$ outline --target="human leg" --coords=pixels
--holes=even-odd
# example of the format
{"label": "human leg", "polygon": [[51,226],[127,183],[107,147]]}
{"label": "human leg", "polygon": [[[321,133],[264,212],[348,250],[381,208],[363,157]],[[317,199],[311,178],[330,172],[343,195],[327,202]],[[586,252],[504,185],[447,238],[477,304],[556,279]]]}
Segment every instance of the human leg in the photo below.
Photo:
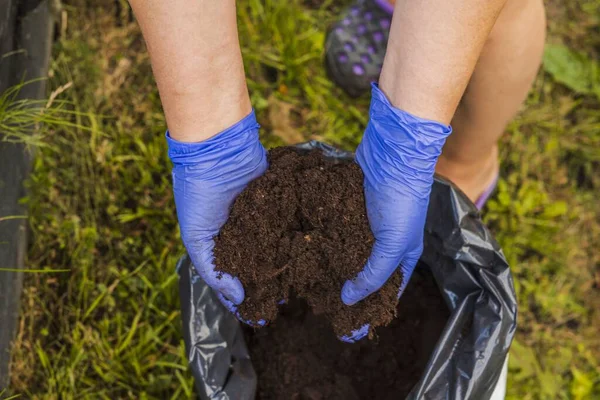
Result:
{"label": "human leg", "polygon": [[532,85],[541,63],[545,37],[545,14],[542,0],[509,0],[500,15],[485,45],[473,74],[452,121],[453,133],[448,139],[437,165],[436,172],[445,176],[455,183],[474,201],[495,181],[499,168],[497,143],[511,119],[515,116],[525,99]]}

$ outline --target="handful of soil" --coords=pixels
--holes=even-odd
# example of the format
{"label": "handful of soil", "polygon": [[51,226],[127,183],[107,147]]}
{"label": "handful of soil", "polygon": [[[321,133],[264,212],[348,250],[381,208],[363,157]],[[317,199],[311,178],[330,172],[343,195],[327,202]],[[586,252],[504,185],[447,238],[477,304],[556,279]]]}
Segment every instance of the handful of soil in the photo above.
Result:
{"label": "handful of soil", "polygon": [[402,281],[401,273],[397,272],[388,281],[382,289],[353,306],[345,306],[340,298],[343,282],[354,277],[364,266],[370,254],[374,241],[368,222],[363,191],[363,173],[356,163],[327,160],[319,149],[308,152],[291,148],[277,148],[269,152],[270,167],[264,175],[251,183],[236,200],[229,218],[216,239],[215,253],[217,270],[228,273],[239,278],[244,286],[246,297],[238,309],[243,318],[256,321],[262,318],[272,322],[277,316],[279,303],[290,298],[292,294],[306,301],[316,315],[322,315],[330,321],[336,335],[345,335],[367,323],[374,327],[389,324],[396,315],[397,293]]}

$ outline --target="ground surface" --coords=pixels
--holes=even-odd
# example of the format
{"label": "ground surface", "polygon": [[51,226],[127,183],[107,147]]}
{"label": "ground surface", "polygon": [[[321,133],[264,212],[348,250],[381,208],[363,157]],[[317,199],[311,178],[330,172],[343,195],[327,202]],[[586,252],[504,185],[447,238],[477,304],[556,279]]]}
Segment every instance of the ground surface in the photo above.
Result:
{"label": "ground surface", "polygon": [[[38,153],[30,198],[33,236],[29,256],[30,268],[69,269],[67,273],[28,274],[21,320],[14,351],[12,390],[26,399],[117,398],[146,399],[193,398],[182,337],[174,264],[183,251],[175,221],[162,115],[149,64],[137,26],[130,20],[126,0],[67,0],[60,19],[62,23],[51,72],[52,89],[71,84],[60,96],[73,101],[76,126],[53,130]],[[600,399],[600,251],[600,206],[597,195],[600,189],[600,0],[552,0],[548,2],[550,33],[546,61],[522,114],[510,126],[502,144],[502,180],[485,213],[512,266],[520,303],[520,326],[511,352],[508,397],[512,399]],[[358,143],[366,122],[368,96],[352,101],[327,79],[322,66],[324,31],[345,1],[239,0],[240,29],[253,103],[257,110],[265,145],[273,146],[315,137],[350,149]]]}

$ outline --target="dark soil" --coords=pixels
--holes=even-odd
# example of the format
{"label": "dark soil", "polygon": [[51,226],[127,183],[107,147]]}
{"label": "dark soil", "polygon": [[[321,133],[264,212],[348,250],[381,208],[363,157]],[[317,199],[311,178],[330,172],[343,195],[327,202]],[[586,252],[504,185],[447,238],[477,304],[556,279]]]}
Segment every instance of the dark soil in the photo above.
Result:
{"label": "dark soil", "polygon": [[278,313],[278,302],[289,299],[291,292],[305,300],[316,315],[323,315],[330,321],[337,336],[347,334],[368,322],[373,327],[389,324],[394,317],[397,303],[396,297],[402,278],[398,271],[382,289],[352,307],[343,304],[340,297],[342,287],[345,281],[354,277],[364,266],[374,242],[368,223],[363,192],[363,177],[361,169],[353,162],[334,162],[323,157],[321,151],[302,152],[292,148],[277,148],[269,152],[270,166],[266,174],[251,183],[235,202],[228,221],[216,239],[215,255],[217,269],[239,277],[245,289],[246,297],[239,309],[242,318],[254,321],[261,319],[274,321]]}
{"label": "dark soil", "polygon": [[258,400],[353,400],[364,399],[393,400],[404,399],[420,378],[449,316],[449,312],[430,273],[419,266],[398,305],[398,317],[388,326],[375,329],[375,340],[364,340],[355,344],[346,344],[337,339],[325,317],[314,315],[303,300],[293,300],[281,309],[281,315],[268,328],[255,330],[248,328],[246,337],[253,363],[258,375]]}

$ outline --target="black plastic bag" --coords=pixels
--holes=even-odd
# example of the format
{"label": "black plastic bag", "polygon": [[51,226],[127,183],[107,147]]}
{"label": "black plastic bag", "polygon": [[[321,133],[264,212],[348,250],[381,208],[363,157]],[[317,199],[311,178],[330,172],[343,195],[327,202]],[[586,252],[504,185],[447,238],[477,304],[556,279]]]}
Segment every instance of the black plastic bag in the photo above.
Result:
{"label": "black plastic bag", "polygon": [[[501,249],[481,220],[475,207],[460,190],[444,179],[436,177],[431,196],[425,230],[425,244],[421,263],[429,267],[451,312],[450,317],[420,380],[409,394],[408,399],[489,399],[496,386],[516,329],[517,303],[509,267]],[[257,377],[252,365],[239,322],[221,304],[213,292],[199,277],[189,259],[186,255],[178,264],[180,295],[186,348],[200,398],[242,400],[255,398]],[[296,147],[307,150],[318,148],[334,160],[347,160],[353,157],[352,153],[341,151],[323,143],[312,141]]]}

